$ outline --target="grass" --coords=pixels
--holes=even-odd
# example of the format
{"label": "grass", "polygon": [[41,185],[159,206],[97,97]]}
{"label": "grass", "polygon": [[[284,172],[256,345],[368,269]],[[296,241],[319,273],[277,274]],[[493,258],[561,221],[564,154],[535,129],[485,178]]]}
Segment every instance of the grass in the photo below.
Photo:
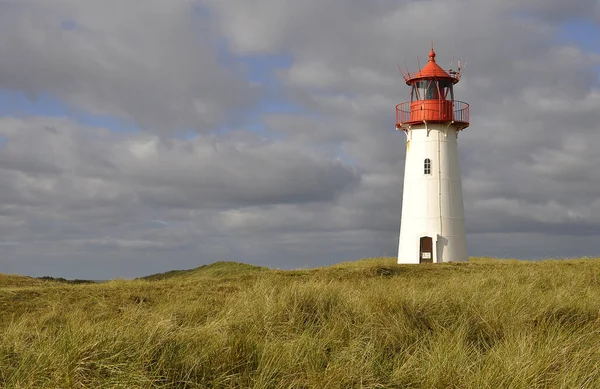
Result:
{"label": "grass", "polygon": [[100,284],[69,284],[52,280],[0,275],[0,387],[5,388],[594,388],[600,387],[600,260],[590,259],[527,262],[479,258],[464,264],[404,266],[394,264],[394,259],[379,258],[346,263],[317,269],[282,271],[235,263],[218,263],[189,271],[176,271],[131,281],[116,280]]}

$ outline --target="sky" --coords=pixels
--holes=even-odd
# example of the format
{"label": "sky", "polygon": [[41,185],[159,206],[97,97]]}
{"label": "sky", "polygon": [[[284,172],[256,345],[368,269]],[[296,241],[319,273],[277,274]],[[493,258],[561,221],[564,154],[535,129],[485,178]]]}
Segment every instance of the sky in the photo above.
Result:
{"label": "sky", "polygon": [[416,71],[426,60],[433,39],[440,66],[467,62],[454,97],[471,105],[471,126],[458,137],[469,255],[534,259],[600,255],[600,75],[600,2],[596,0],[370,0],[136,0],[0,0],[0,273],[94,279],[131,278],[176,269],[187,269],[221,260],[238,261],[282,269],[315,267],[367,257],[396,256],[400,223],[406,135],[395,130],[395,105],[411,98],[397,65]]}

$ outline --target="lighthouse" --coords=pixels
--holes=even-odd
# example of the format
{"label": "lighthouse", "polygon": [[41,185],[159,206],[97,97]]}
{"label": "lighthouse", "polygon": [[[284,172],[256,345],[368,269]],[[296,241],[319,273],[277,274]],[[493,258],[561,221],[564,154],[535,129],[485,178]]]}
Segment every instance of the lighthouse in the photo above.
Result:
{"label": "lighthouse", "polygon": [[442,69],[436,62],[436,55],[432,47],[427,64],[419,71],[415,73],[405,72],[404,77],[407,85],[411,87],[410,101],[401,103],[396,106],[396,129],[404,132],[406,136],[406,153],[401,224],[399,240],[398,264],[408,264],[452,262],[467,262],[467,253],[464,211],[458,152],[458,140],[460,132],[469,126],[469,104],[454,99],[454,85],[460,81],[460,67],[455,71]]}

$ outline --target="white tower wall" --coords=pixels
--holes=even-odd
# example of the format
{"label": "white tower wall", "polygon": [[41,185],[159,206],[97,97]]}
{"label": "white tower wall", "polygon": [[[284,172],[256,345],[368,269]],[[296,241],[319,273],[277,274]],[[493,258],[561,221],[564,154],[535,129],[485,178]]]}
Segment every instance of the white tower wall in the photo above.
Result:
{"label": "white tower wall", "polygon": [[[417,264],[421,261],[421,237],[432,237],[432,262],[467,262],[467,253],[464,212],[457,142],[459,128],[452,124],[423,123],[406,128],[407,142],[401,223],[398,257],[398,264]],[[431,160],[431,174],[425,174],[425,159]]]}

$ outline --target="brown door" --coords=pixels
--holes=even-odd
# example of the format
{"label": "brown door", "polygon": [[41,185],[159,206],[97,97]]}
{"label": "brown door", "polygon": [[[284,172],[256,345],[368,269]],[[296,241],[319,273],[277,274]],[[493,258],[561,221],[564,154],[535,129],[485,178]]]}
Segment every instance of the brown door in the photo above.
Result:
{"label": "brown door", "polygon": [[433,246],[432,242],[432,238],[430,237],[425,236],[420,238],[420,263],[433,263],[433,254],[432,250]]}

